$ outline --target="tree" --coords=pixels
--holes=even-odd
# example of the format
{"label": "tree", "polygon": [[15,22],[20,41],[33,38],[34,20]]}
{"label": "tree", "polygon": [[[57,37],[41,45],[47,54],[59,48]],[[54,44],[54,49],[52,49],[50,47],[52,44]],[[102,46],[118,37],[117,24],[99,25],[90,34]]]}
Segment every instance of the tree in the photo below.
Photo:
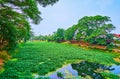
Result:
{"label": "tree", "polygon": [[23,39],[25,40],[29,39],[30,33],[30,26],[28,21],[29,19],[32,23],[36,24],[41,23],[39,22],[43,19],[40,16],[41,12],[39,11],[37,7],[37,3],[38,3],[44,7],[51,4],[52,5],[58,1],[59,0],[0,0],[0,50],[9,49],[15,48],[18,42],[18,41]]}
{"label": "tree", "polygon": [[106,37],[110,35],[110,31],[116,28],[115,27],[113,24],[107,22],[111,22],[110,17],[106,16],[102,16],[98,15],[95,16],[86,16],[84,17],[79,20],[77,25],[78,27],[79,32],[78,33],[80,37],[79,36],[79,41],[81,38],[85,38],[82,40],[90,42],[91,44],[98,43],[96,44],[106,45],[107,44],[106,41],[108,37]]}
{"label": "tree", "polygon": [[74,25],[73,26],[68,28],[65,32],[65,39],[71,41],[69,40],[73,40],[75,35],[76,29],[77,31],[77,27],[78,26]]}
{"label": "tree", "polygon": [[54,33],[54,39],[56,42],[60,42],[64,41],[64,29],[60,28],[58,28],[57,32]]}

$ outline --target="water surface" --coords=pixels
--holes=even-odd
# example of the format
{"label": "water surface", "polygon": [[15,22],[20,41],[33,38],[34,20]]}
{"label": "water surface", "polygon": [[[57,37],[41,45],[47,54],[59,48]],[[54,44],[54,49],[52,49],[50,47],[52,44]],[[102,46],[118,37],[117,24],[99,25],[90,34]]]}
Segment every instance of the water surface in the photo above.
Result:
{"label": "water surface", "polygon": [[64,67],[63,67],[51,74],[48,76],[52,79],[63,79],[57,76],[57,72],[61,72],[63,74],[64,78],[66,78],[70,77],[70,78],[79,76],[84,77],[88,76],[92,78],[93,79],[106,79],[98,72],[101,71],[107,70],[110,71],[112,73],[117,75],[120,74],[120,66],[115,65],[111,66],[106,66],[102,64],[85,61],[81,61],[83,62],[72,64],[70,64]]}

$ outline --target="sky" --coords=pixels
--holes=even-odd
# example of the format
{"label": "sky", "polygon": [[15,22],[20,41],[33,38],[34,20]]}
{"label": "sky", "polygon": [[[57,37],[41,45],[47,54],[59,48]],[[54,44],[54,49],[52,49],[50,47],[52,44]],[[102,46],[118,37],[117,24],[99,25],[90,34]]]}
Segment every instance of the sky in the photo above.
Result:
{"label": "sky", "polygon": [[41,23],[37,25],[31,24],[33,32],[34,32],[34,34],[38,36],[39,35],[46,35],[51,34],[57,30],[58,28],[62,28],[66,29],[77,23],[79,19],[85,16],[93,16],[98,15],[107,16],[111,17],[112,22],[111,22],[116,28],[112,33],[120,34],[120,0],[59,0],[57,3],[52,6],[43,7],[39,5],[38,6],[38,7],[42,14],[40,16],[44,19],[40,22]]}

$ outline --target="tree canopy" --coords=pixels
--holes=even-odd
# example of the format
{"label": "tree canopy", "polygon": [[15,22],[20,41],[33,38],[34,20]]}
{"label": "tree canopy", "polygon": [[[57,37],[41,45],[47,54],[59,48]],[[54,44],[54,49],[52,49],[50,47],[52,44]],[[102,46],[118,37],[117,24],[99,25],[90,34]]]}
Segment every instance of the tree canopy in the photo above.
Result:
{"label": "tree canopy", "polygon": [[56,33],[55,31],[53,37],[55,38],[53,39],[57,42],[61,42],[64,41],[64,29],[60,28],[58,28]]}
{"label": "tree canopy", "polygon": [[6,49],[10,49],[16,47],[17,44],[19,40],[24,39],[25,39],[25,40],[29,38],[30,34],[30,28],[29,21],[33,21],[31,22],[35,24],[41,23],[39,22],[43,19],[40,16],[41,12],[39,11],[37,6],[39,6],[36,4],[40,3],[39,4],[44,7],[51,4],[52,5],[58,1],[59,0],[0,0],[0,50]]}
{"label": "tree canopy", "polygon": [[115,29],[115,26],[112,24],[107,22],[111,22],[110,17],[106,16],[97,15],[95,16],[86,16],[82,18],[79,20],[77,25],[78,27],[79,32],[78,35],[79,33],[81,37],[78,38],[80,39],[82,36],[82,39],[83,37],[85,41],[88,41],[92,43],[99,42],[97,40],[98,38],[103,39],[104,39],[105,42],[108,35],[109,33],[110,35],[111,30]]}
{"label": "tree canopy", "polygon": [[72,40],[74,38],[79,41],[86,41],[92,44],[96,44],[105,45],[109,43],[105,41],[109,41],[110,43],[110,39],[111,41],[113,37],[112,36],[111,31],[115,29],[115,27],[111,22],[110,24],[111,20],[110,17],[106,16],[97,15],[95,16],[85,16],[79,20],[77,24],[72,26],[73,27],[68,28],[65,32],[65,36],[67,40]]}
{"label": "tree canopy", "polygon": [[65,31],[65,39],[68,40],[73,40],[75,35],[75,33],[77,29],[76,25],[72,25],[74,26],[70,27],[66,30]]}

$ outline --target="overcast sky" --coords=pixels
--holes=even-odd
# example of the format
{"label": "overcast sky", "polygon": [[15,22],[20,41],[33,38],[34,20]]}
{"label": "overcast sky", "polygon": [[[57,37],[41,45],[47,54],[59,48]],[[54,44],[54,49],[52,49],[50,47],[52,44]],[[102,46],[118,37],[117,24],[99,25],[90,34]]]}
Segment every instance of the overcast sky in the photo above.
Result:
{"label": "overcast sky", "polygon": [[115,33],[120,33],[120,0],[59,0],[57,3],[52,6],[48,6],[44,8],[40,6],[38,6],[40,11],[42,12],[41,16],[43,19],[39,25],[35,25],[31,24],[32,26],[33,31],[35,34],[36,35],[46,35],[51,34],[57,30],[58,28],[62,28],[66,29],[77,23],[79,19],[85,16],[91,16],[100,15],[107,16],[111,17],[112,23],[112,24],[116,26],[116,30],[112,31]]}

